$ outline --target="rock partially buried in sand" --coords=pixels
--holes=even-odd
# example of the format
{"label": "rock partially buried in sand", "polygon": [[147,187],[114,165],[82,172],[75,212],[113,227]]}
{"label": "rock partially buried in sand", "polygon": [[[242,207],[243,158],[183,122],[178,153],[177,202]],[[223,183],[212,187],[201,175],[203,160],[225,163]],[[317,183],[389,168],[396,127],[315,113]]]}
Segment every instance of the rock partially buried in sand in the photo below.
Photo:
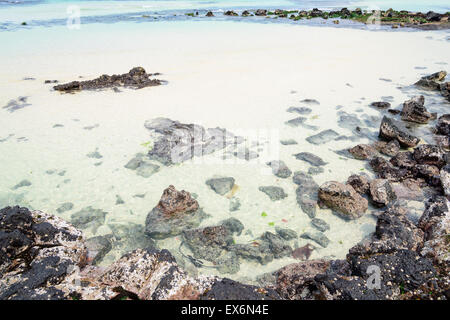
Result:
{"label": "rock partially buried in sand", "polygon": [[288,195],[284,192],[283,188],[275,186],[263,186],[259,187],[259,190],[267,195],[272,201],[276,201],[281,200],[287,197]]}
{"label": "rock partially buried in sand", "polygon": [[380,126],[379,137],[387,141],[396,140],[399,142],[402,147],[415,147],[419,143],[420,139],[412,135],[407,132],[406,128],[404,128],[402,124],[388,117],[384,116]]}
{"label": "rock partially buried in sand", "polygon": [[185,229],[188,229],[198,227],[200,223],[207,215],[200,209],[197,201],[193,199],[190,193],[183,190],[178,192],[171,184],[167,189],[165,189],[158,204],[147,216],[145,224],[145,233],[150,237],[156,239],[162,239],[179,234]]}
{"label": "rock partially buried in sand", "polygon": [[93,80],[83,81],[75,81],[59,85],[53,87],[55,91],[70,92],[84,90],[91,90],[121,87],[127,87],[135,89],[139,89],[151,86],[157,86],[162,84],[161,80],[155,79],[148,79],[155,74],[147,74],[144,68],[140,67],[135,67],[127,73],[120,75],[103,75]]}
{"label": "rock partially buried in sand", "polygon": [[213,190],[218,194],[223,196],[232,190],[232,189],[235,184],[235,179],[232,177],[215,177],[217,178],[212,178],[207,180],[205,183]]}
{"label": "rock partially buried in sand", "polygon": [[356,219],[362,216],[368,208],[368,201],[360,195],[349,185],[345,185],[335,181],[330,181],[321,185],[318,192],[318,196],[321,201],[329,207],[334,210],[342,217],[346,219]]}
{"label": "rock partially buried in sand", "polygon": [[272,173],[276,176],[284,179],[289,177],[292,173],[292,172],[283,161],[279,160],[275,160],[267,163],[267,165],[271,167],[272,169]]}
{"label": "rock partially buried in sand", "polygon": [[365,144],[360,144],[348,150],[354,157],[356,159],[360,160],[364,160],[371,159],[377,155],[377,151],[372,146]]}
{"label": "rock partially buried in sand", "polygon": [[436,116],[428,112],[424,105],[425,100],[424,96],[420,96],[404,102],[402,112],[401,111],[402,120],[412,122],[423,124],[427,123]]}
{"label": "rock partially buried in sand", "polygon": [[313,166],[318,167],[323,166],[327,164],[328,163],[324,161],[319,157],[311,153],[307,152],[300,152],[300,153],[293,155],[297,158],[296,159],[305,161],[309,163]]}
{"label": "rock partially buried in sand", "polygon": [[299,186],[296,190],[296,198],[297,202],[301,208],[310,218],[314,218],[316,214],[317,196],[318,184],[314,180],[311,175],[299,171],[294,174],[293,178],[293,182]]}

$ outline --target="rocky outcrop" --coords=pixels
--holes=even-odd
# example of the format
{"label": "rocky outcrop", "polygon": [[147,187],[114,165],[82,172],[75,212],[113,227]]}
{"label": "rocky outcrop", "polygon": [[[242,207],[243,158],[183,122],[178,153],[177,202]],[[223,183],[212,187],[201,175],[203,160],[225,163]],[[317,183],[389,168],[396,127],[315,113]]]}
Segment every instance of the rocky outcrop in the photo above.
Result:
{"label": "rocky outcrop", "polygon": [[39,211],[32,211],[18,206],[14,207],[6,207],[0,211],[0,300],[11,299],[18,300],[51,300],[68,298],[70,293],[63,289],[65,279],[74,273],[86,263],[86,247],[83,241],[82,233],[66,222],[59,218]]}
{"label": "rocky outcrop", "polygon": [[159,202],[156,207],[152,209],[147,216],[145,224],[145,233],[150,237],[156,239],[160,239],[179,234],[185,229],[188,229],[198,227],[200,223],[206,216],[196,200],[192,198],[191,194],[183,190],[181,191],[176,190],[172,185],[165,189]]}
{"label": "rocky outcrop", "polygon": [[403,103],[403,108],[401,114],[402,120],[406,121],[419,123],[424,124],[428,123],[432,119],[437,117],[428,112],[424,105],[425,100],[423,96],[419,96],[411,99]]}
{"label": "rocky outcrop", "polygon": [[338,213],[342,217],[346,219],[356,219],[362,216],[368,207],[368,201],[359,194],[349,185],[345,185],[335,181],[329,181],[320,186],[318,193],[320,201]]}
{"label": "rocky outcrop", "polygon": [[293,182],[299,186],[296,190],[296,198],[297,202],[301,208],[310,218],[314,218],[316,213],[317,199],[317,193],[319,186],[314,180],[311,175],[299,171],[294,173]]}
{"label": "rocky outcrop", "polygon": [[369,190],[369,182],[368,178],[362,175],[351,175],[348,179],[346,183],[347,184],[353,187],[353,189],[357,192],[362,195],[366,194]]}
{"label": "rocky outcrop", "polygon": [[418,144],[420,140],[416,137],[408,133],[407,129],[400,123],[390,118],[384,116],[380,126],[379,137],[384,140],[389,141],[393,140],[397,140],[402,147],[414,147]]}
{"label": "rocky outcrop", "polygon": [[328,163],[321,158],[320,157],[308,152],[301,152],[299,153],[294,155],[296,159],[305,161],[306,162],[307,162],[313,166],[318,167],[326,165]]}
{"label": "rocky outcrop", "polygon": [[377,152],[375,148],[369,145],[365,144],[361,144],[347,150],[355,157],[353,158],[361,160],[371,159],[377,155]]}
{"label": "rocky outcrop", "polygon": [[126,87],[136,89],[152,86],[157,86],[162,84],[161,80],[155,79],[150,79],[150,77],[159,74],[147,74],[144,68],[140,67],[135,67],[127,73],[119,75],[103,75],[93,80],[85,81],[74,81],[72,82],[54,86],[53,89],[57,91],[70,92],[84,90],[93,90],[109,88]]}

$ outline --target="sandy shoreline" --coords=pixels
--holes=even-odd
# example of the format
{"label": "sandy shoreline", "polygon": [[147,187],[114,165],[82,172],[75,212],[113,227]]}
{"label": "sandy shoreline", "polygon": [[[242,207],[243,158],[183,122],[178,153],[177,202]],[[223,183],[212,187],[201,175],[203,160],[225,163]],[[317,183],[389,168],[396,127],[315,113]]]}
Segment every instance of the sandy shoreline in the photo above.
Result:
{"label": "sandy shoreline", "polygon": [[[0,106],[5,106],[12,99],[27,95],[29,106],[11,113],[1,108],[0,139],[15,135],[0,144],[0,166],[9,170],[0,183],[0,193],[13,197],[24,193],[24,205],[52,213],[64,202],[74,202],[74,210],[60,215],[70,221],[70,214],[88,206],[99,207],[108,212],[107,223],[96,235],[109,234],[107,224],[134,222],[142,225],[146,215],[157,203],[163,190],[170,184],[197,194],[199,202],[212,217],[203,224],[210,225],[230,216],[227,200],[212,193],[204,182],[214,174],[234,177],[240,187],[241,210],[234,215],[256,235],[271,228],[267,222],[272,221],[283,227],[282,218],[289,221],[286,225],[300,231],[310,228],[308,217],[302,212],[295,200],[295,185],[272,175],[261,175],[261,167],[252,165],[228,166],[205,166],[188,163],[162,170],[148,179],[137,176],[122,167],[137,153],[147,151],[141,144],[148,141],[148,131],[143,127],[146,120],[162,117],[212,128],[218,126],[232,131],[242,129],[279,130],[280,139],[295,138],[299,145],[280,147],[280,157],[293,171],[308,170],[309,166],[291,155],[306,150],[328,161],[325,172],[314,177],[319,185],[328,180],[345,181],[350,174],[362,172],[362,163],[353,159],[343,160],[334,152],[369,140],[335,142],[318,146],[307,143],[304,138],[330,128],[342,135],[351,135],[351,131],[338,126],[338,111],[345,111],[372,123],[373,127],[363,124],[375,133],[379,128],[379,113],[367,105],[390,95],[395,108],[414,94],[398,89],[411,85],[423,75],[448,68],[450,47],[448,32],[381,32],[285,25],[257,25],[249,23],[214,22],[162,22],[158,24],[134,25],[120,23],[108,26],[94,24],[72,31],[59,27],[0,33],[0,41],[5,44],[0,57]],[[150,73],[162,72],[158,78],[169,81],[167,85],[137,90],[83,92],[72,95],[62,95],[51,90],[51,85],[43,83],[47,79],[67,82],[78,78],[91,79],[103,74],[122,73],[140,64]],[[319,248],[312,257],[343,257],[352,246],[374,230],[374,220],[369,213],[358,221],[346,222],[331,214],[330,210],[320,209],[317,215],[333,226],[326,236],[333,242],[326,248]],[[321,105],[315,106],[306,123],[319,127],[318,131],[287,127],[284,123],[296,116],[285,111],[292,106],[301,106],[302,99],[317,99]],[[272,202],[257,189],[262,185],[276,185],[284,188],[288,195],[280,208],[280,202]],[[279,260],[258,270],[262,273],[276,269],[293,260]],[[31,187],[16,191],[10,189],[24,178],[32,181]],[[249,278],[255,265],[243,266],[239,278]],[[66,170],[64,176],[49,176],[44,172],[49,169]],[[426,107],[431,111],[442,113],[443,106],[438,103]],[[87,154],[96,150],[102,155],[101,159],[87,158]],[[125,205],[115,206],[117,193],[125,200]],[[262,210],[270,214],[270,219],[259,218]],[[139,193],[146,193],[145,199],[132,197]],[[429,101],[437,101],[438,97],[431,95]],[[22,80],[30,76],[37,80]],[[28,141],[17,140],[24,136]],[[64,125],[55,129],[54,124]],[[300,239],[300,246],[307,242]],[[92,130],[82,128],[95,126]],[[243,237],[244,242],[252,237]]]}

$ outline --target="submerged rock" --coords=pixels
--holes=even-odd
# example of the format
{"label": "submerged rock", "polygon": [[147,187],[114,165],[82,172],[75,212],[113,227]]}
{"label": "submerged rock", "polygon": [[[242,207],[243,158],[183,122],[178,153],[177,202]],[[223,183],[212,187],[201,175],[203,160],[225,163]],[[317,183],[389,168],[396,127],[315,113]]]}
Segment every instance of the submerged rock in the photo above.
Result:
{"label": "submerged rock", "polygon": [[398,122],[385,116],[384,115],[380,126],[379,137],[387,141],[396,140],[399,142],[402,147],[414,147],[418,144],[420,140],[416,137],[408,133],[401,123]]}
{"label": "submerged rock", "polygon": [[58,217],[50,215],[40,211],[32,211],[18,206],[14,207],[6,207],[0,211],[0,300],[52,300],[69,298],[69,292],[64,290],[65,278],[76,273],[77,268],[82,267],[85,261],[86,248],[83,242],[82,233]]}
{"label": "submerged rock", "polygon": [[196,156],[203,156],[225,148],[228,146],[240,144],[243,139],[234,135],[226,130],[221,128],[210,128],[206,129],[201,126],[193,124],[185,124],[165,118],[157,118],[145,122],[145,128],[150,131],[153,143],[153,147],[148,154],[149,159],[158,161],[165,165],[171,165],[189,160]]}
{"label": "submerged rock", "polygon": [[237,256],[233,253],[228,252],[229,250],[229,246],[234,244],[233,233],[243,229],[242,224],[237,219],[233,219],[242,227],[236,229],[232,227],[233,223],[208,227],[198,229],[184,230],[182,234],[183,235],[184,243],[189,247],[192,252],[194,257],[198,259],[203,259],[214,263],[218,270],[224,273],[236,273],[239,269],[239,262]]}
{"label": "submerged rock", "polygon": [[301,208],[310,218],[314,218],[316,213],[317,197],[317,193],[319,186],[314,180],[311,175],[304,173],[299,171],[294,174],[293,178],[293,182],[299,186],[296,190],[296,198],[297,202]]}
{"label": "submerged rock", "polygon": [[292,127],[297,127],[303,124],[307,119],[304,117],[299,117],[292,119],[285,122],[288,125]]}
{"label": "submerged rock", "polygon": [[183,190],[178,192],[172,185],[165,189],[158,204],[147,216],[145,224],[145,233],[150,237],[156,239],[161,239],[180,234],[184,229],[188,229],[198,227],[200,223],[207,215],[200,209],[197,201],[193,199],[190,193]]}
{"label": "submerged rock", "polygon": [[292,255],[293,258],[299,260],[308,260],[311,255],[313,250],[315,249],[312,245],[308,243],[308,244],[302,247],[297,248],[293,250]]}
{"label": "submerged rock", "polygon": [[440,168],[446,164],[445,156],[446,152],[441,148],[435,145],[423,144],[414,149],[413,155],[414,159],[417,163],[422,164],[432,165]]}
{"label": "submerged rock", "polygon": [[309,142],[309,143],[317,145],[324,144],[336,139],[339,135],[338,133],[331,129],[329,129],[321,132],[315,135],[310,136],[305,139]]}
{"label": "submerged rock", "polygon": [[148,178],[155,173],[159,171],[160,167],[160,166],[157,165],[149,162],[144,154],[140,153],[138,153],[135,157],[128,162],[124,167],[131,170],[135,170],[137,175],[141,176],[145,178]]}
{"label": "submerged rock", "polygon": [[301,238],[313,240],[314,241],[320,245],[325,248],[329,245],[330,241],[322,232],[306,232],[299,236],[301,237]]}
{"label": "submerged rock", "polygon": [[293,155],[297,158],[296,159],[305,161],[316,167],[323,166],[327,164],[328,163],[324,161],[319,157],[311,153],[307,152],[300,152],[300,153]]}
{"label": "submerged rock", "polygon": [[230,199],[229,210],[231,212],[238,211],[241,205],[239,198],[234,197]]}
{"label": "submerged rock", "polygon": [[303,115],[307,115],[311,113],[312,111],[313,110],[307,107],[291,107],[287,109],[287,112],[292,113],[297,113]]}
{"label": "submerged rock", "polygon": [[275,186],[262,186],[258,188],[260,189],[259,190],[267,195],[273,201],[281,200],[287,197],[288,195],[284,192],[283,188]]}
{"label": "submerged rock", "polygon": [[280,143],[283,145],[294,145],[299,143],[293,139],[287,139],[285,140],[280,140]]}
{"label": "submerged rock", "polygon": [[140,67],[135,67],[127,73],[120,75],[103,75],[93,80],[85,81],[74,81],[72,82],[54,86],[53,89],[57,91],[70,92],[84,90],[92,90],[109,88],[126,87],[137,89],[152,86],[157,86],[162,84],[161,80],[149,78],[154,74],[147,74],[144,68]]}
{"label": "submerged rock", "polygon": [[223,196],[224,195],[231,191],[235,183],[235,179],[232,177],[216,177],[218,178],[213,178],[209,179],[205,182],[208,186],[218,194]]}
{"label": "submerged rock", "polygon": [[337,212],[342,217],[346,219],[356,219],[362,216],[368,207],[368,203],[366,199],[362,197],[349,185],[345,185],[335,181],[329,181],[320,186],[318,193],[319,199],[326,205]]}
{"label": "submerged rock", "polygon": [[296,234],[298,233],[293,230],[284,228],[276,227],[275,226],[275,230],[277,234],[285,240],[288,240],[297,239],[298,235]]}
{"label": "submerged rock", "polygon": [[330,225],[323,220],[321,219],[315,218],[311,220],[311,224],[320,231],[323,232],[324,232],[330,229]]}
{"label": "submerged rock", "polygon": [[289,177],[292,173],[292,172],[283,161],[279,160],[275,160],[267,163],[267,165],[271,167],[272,169],[272,173],[276,176],[284,179]]}
{"label": "submerged rock", "polygon": [[62,213],[70,210],[74,207],[73,203],[69,202],[66,202],[62,204],[55,210],[59,213]]}
{"label": "submerged rock", "polygon": [[402,120],[406,121],[419,123],[424,124],[428,123],[430,119],[436,118],[432,114],[428,112],[424,105],[425,100],[423,96],[419,96],[405,102],[404,101],[403,108],[401,113],[402,117]]}
{"label": "submerged rock", "polygon": [[90,206],[88,206],[75,213],[71,215],[71,222],[75,227],[83,229],[89,229],[95,234],[97,230],[100,226],[104,224],[105,220],[106,212],[100,209],[96,209]]}

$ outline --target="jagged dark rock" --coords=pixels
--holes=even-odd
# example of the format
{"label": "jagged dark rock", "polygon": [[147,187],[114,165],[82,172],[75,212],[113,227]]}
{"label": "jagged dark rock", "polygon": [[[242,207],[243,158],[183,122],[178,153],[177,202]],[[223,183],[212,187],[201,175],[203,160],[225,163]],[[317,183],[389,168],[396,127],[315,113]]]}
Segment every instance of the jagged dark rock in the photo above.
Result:
{"label": "jagged dark rock", "polygon": [[387,141],[396,140],[399,142],[402,147],[414,147],[418,144],[420,140],[416,137],[408,133],[406,129],[402,124],[394,120],[384,116],[381,123],[380,128],[379,137]]}
{"label": "jagged dark rock", "polygon": [[157,86],[162,84],[161,80],[149,78],[155,74],[147,74],[144,68],[140,67],[135,67],[127,73],[120,75],[103,75],[93,80],[83,81],[74,81],[72,82],[54,86],[53,89],[57,91],[70,92],[84,90],[92,90],[109,88],[126,87],[137,89],[152,86]]}
{"label": "jagged dark rock", "polygon": [[432,119],[436,116],[428,112],[424,105],[425,100],[423,96],[419,96],[412,99],[404,102],[403,107],[401,114],[402,116],[402,120],[406,121],[419,123],[424,124],[428,123]]}
{"label": "jagged dark rock", "polygon": [[158,204],[147,216],[145,224],[145,233],[150,237],[156,239],[161,239],[180,234],[183,230],[198,227],[200,223],[206,216],[196,200],[192,198],[191,194],[183,190],[178,192],[172,185],[165,189]]}

